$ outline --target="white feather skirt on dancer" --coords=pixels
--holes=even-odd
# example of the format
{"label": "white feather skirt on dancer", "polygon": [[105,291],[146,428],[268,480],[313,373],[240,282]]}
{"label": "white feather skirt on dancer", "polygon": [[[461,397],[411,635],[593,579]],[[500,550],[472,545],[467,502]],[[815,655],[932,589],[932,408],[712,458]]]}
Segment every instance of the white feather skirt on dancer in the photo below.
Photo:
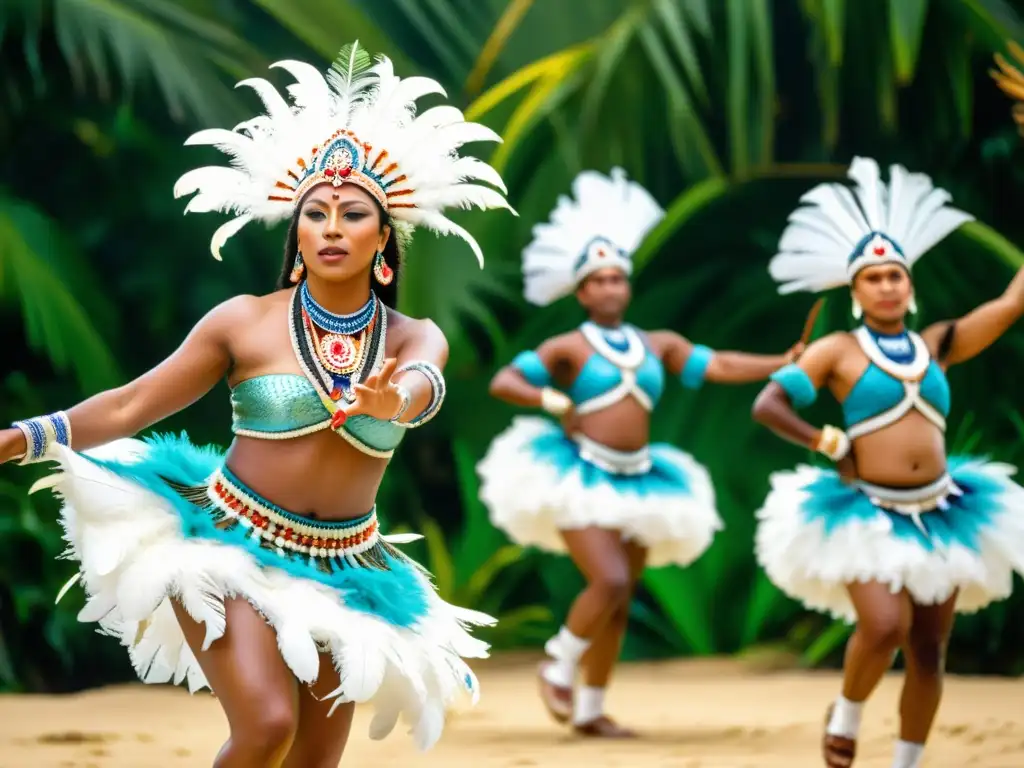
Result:
{"label": "white feather skirt on dancer", "polygon": [[714,490],[707,470],[689,455],[667,444],[653,444],[647,450],[625,455],[581,438],[569,439],[560,426],[545,418],[520,416],[494,440],[477,470],[482,480],[480,497],[489,509],[491,522],[517,543],[561,554],[566,548],[558,531],[594,527],[622,531],[623,537],[649,548],[649,566],[689,565],[711,545],[715,533],[724,527],[715,506]]}
{"label": "white feather skirt on dancer", "polygon": [[942,604],[958,590],[956,610],[962,613],[974,612],[1011,594],[1014,570],[1024,574],[1024,488],[1009,479],[1015,468],[970,457],[951,457],[948,475],[924,490],[916,507],[895,511],[913,491],[893,491],[844,483],[834,471],[802,465],[795,470],[775,473],[771,479],[771,490],[757,517],[756,551],[758,560],[773,584],[808,607],[851,622],[856,618],[845,584],[874,581],[886,584],[895,592],[906,589],[918,604]]}
{"label": "white feather skirt on dancer", "polygon": [[224,466],[220,450],[192,446],[185,436],[117,441],[82,455],[56,445],[48,456],[59,463],[60,471],[35,485],[52,488],[63,501],[61,517],[69,547],[66,557],[79,563],[79,576],[89,598],[78,619],[98,623],[104,633],[118,637],[127,648],[139,677],[146,683],[186,682],[193,693],[209,685],[174,616],[171,600],[176,597],[191,616],[206,626],[204,649],[226,632],[224,599],[240,597],[252,604],[275,630],[282,657],[298,680],[309,685],[318,677],[321,653],[330,653],[342,685],[330,695],[336,702],[371,703],[377,711],[370,725],[370,738],[383,739],[402,717],[419,748],[429,749],[441,735],[447,710],[461,700],[476,703],[479,693],[476,677],[462,658],[486,658],[489,645],[469,635],[467,626],[494,624],[492,617],[450,605],[439,598],[425,571],[391,546],[417,537],[382,537],[374,511],[355,521],[321,522],[289,514],[242,485]]}

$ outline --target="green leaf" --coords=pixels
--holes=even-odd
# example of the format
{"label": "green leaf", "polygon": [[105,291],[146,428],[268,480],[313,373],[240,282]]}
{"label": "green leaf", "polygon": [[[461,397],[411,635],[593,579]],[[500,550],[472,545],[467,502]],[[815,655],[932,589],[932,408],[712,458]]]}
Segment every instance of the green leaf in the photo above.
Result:
{"label": "green leaf", "polygon": [[900,84],[905,85],[913,80],[920,49],[929,4],[928,0],[889,0],[889,26],[896,76]]}
{"label": "green leaf", "polygon": [[476,121],[516,93],[540,80],[559,80],[564,78],[592,53],[592,45],[588,43],[559,51],[534,62],[515,71],[480,95],[465,110],[466,120]]}
{"label": "green leaf", "polygon": [[684,18],[675,0],[653,0],[655,11],[661,19],[666,34],[681,62],[691,86],[700,100],[706,104],[709,99],[706,84],[704,79],[696,49],[687,22]]}
{"label": "green leaf", "polygon": [[77,84],[82,88],[91,74],[102,98],[110,98],[114,91],[109,64],[112,58],[122,82],[130,90],[151,76],[156,83],[174,120],[182,120],[190,113],[208,123],[229,121],[239,103],[221,77],[225,61],[240,66],[243,61],[253,63],[261,58],[243,40],[217,21],[207,8],[155,0],[58,0],[54,4],[53,22],[58,43]]}
{"label": "green leaf", "polygon": [[428,554],[430,572],[434,578],[434,583],[441,598],[451,602],[456,586],[455,570],[443,531],[436,521],[425,515],[421,515],[418,521],[419,532],[423,535]]}
{"label": "green leaf", "polygon": [[842,645],[853,631],[853,626],[837,620],[832,623],[829,627],[816,638],[802,655],[802,663],[808,666],[816,666]]}
{"label": "green leaf", "polygon": [[649,21],[639,26],[639,36],[649,59],[660,79],[669,103],[670,127],[673,148],[684,172],[691,177],[702,178],[721,174],[721,167],[712,144],[696,111],[693,102],[682,81],[673,66],[666,50],[655,29]]}
{"label": "green leaf", "polygon": [[612,77],[621,63],[622,58],[644,17],[642,9],[638,6],[633,6],[609,28],[602,42],[596,49],[594,70],[584,94],[580,119],[581,133],[587,136],[598,126],[600,107]]}
{"label": "green leaf", "polygon": [[833,67],[837,67],[842,63],[845,26],[846,0],[821,0],[821,5],[828,55],[828,61]]}
{"label": "green leaf", "polygon": [[392,60],[397,71],[412,72],[415,68],[411,60],[399,46],[367,16],[358,0],[275,0],[252,0],[285,28],[328,61],[333,61],[341,44],[356,40],[372,54],[383,54]]}
{"label": "green leaf", "polygon": [[502,547],[492,553],[476,571],[472,574],[461,593],[464,603],[468,606],[478,605],[487,591],[499,574],[513,564],[520,561],[523,556],[523,549],[517,545],[508,544]]}
{"label": "green leaf", "polygon": [[725,195],[729,188],[728,180],[720,177],[713,177],[705,180],[691,187],[678,196],[669,206],[663,219],[646,237],[633,256],[634,271],[639,274],[657,252],[689,222],[713,203]]}
{"label": "green leaf", "polygon": [[59,263],[54,262],[55,252],[44,253],[33,248],[30,233],[44,227],[51,232],[58,232],[58,227],[41,213],[25,203],[0,196],[0,241],[5,245],[0,252],[0,297],[20,302],[28,343],[32,349],[45,353],[57,371],[72,370],[84,391],[91,393],[113,386],[120,378],[116,361],[82,306],[64,283]]}
{"label": "green leaf", "polygon": [[979,221],[972,221],[963,225],[957,230],[957,234],[964,236],[982,246],[1014,270],[1024,266],[1024,253],[1005,237],[995,230]]}

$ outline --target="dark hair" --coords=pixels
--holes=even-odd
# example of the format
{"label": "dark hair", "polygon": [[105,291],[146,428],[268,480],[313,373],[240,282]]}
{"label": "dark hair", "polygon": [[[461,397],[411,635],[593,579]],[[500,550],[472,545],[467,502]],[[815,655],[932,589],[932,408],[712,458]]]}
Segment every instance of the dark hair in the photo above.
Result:
{"label": "dark hair", "polygon": [[[394,271],[394,277],[390,285],[384,286],[371,277],[373,290],[381,301],[390,308],[396,308],[398,295],[398,285],[401,277],[400,256],[397,233],[392,225],[392,231],[383,251],[385,263]],[[298,239],[297,230],[303,201],[300,201],[291,218],[286,236],[282,269],[275,287],[279,290],[292,286],[290,277],[298,250]],[[379,204],[374,200],[381,222],[381,228],[392,222]]]}

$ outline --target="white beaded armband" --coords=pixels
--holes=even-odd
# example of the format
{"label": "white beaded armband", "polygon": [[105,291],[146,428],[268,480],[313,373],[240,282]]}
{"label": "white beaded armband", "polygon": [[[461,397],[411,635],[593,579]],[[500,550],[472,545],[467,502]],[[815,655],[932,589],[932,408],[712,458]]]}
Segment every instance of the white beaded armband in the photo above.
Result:
{"label": "white beaded armband", "polygon": [[848,454],[851,446],[851,441],[844,431],[836,427],[827,425],[822,428],[820,439],[815,449],[816,450],[834,461],[839,461]]}
{"label": "white beaded armband", "polygon": [[411,420],[407,422],[396,422],[401,426],[412,428],[422,426],[434,418],[442,405],[446,394],[446,385],[443,375],[438,367],[432,363],[425,361],[413,361],[398,368],[395,374],[411,371],[417,371],[425,376],[431,384],[432,392],[431,400],[423,411]]}
{"label": "white beaded armband", "polygon": [[394,423],[398,423],[409,407],[411,400],[410,394],[406,388],[399,385],[394,385],[400,397],[401,401],[398,412],[389,420]]}
{"label": "white beaded armband", "polygon": [[572,400],[565,394],[553,388],[546,387],[541,390],[541,408],[545,411],[557,417],[563,416],[573,405]]}
{"label": "white beaded armband", "polygon": [[24,465],[41,460],[53,444],[59,444],[67,447],[71,446],[71,426],[70,421],[66,413],[61,411],[52,414],[15,422],[11,425],[21,430],[26,440],[26,452],[17,463]]}

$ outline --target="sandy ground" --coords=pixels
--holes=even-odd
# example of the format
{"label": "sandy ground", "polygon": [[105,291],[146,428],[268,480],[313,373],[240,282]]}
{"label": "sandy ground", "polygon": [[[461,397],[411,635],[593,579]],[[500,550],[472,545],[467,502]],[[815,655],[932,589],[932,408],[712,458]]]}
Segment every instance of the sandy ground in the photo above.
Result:
{"label": "sandy ground", "polygon": [[[535,659],[518,656],[489,660],[477,666],[484,694],[477,709],[454,714],[438,747],[421,755],[397,729],[386,742],[370,742],[365,733],[369,712],[358,712],[343,766],[382,768],[436,768],[454,766],[497,768],[616,766],[623,768],[799,768],[820,766],[818,744],[825,705],[837,693],[838,677],[834,674],[759,671],[736,660],[623,665],[609,695],[609,708],[621,721],[642,730],[643,739],[632,742],[580,742],[548,720],[535,695]],[[0,767],[5,768],[147,768],[209,766],[227,731],[216,701],[207,692],[191,697],[184,690],[167,687],[132,685],[67,696],[0,696]],[[1024,765],[1024,681],[951,677],[925,762],[926,768],[1019,768]],[[857,768],[889,768],[900,680],[894,676],[887,678],[867,709]]]}

